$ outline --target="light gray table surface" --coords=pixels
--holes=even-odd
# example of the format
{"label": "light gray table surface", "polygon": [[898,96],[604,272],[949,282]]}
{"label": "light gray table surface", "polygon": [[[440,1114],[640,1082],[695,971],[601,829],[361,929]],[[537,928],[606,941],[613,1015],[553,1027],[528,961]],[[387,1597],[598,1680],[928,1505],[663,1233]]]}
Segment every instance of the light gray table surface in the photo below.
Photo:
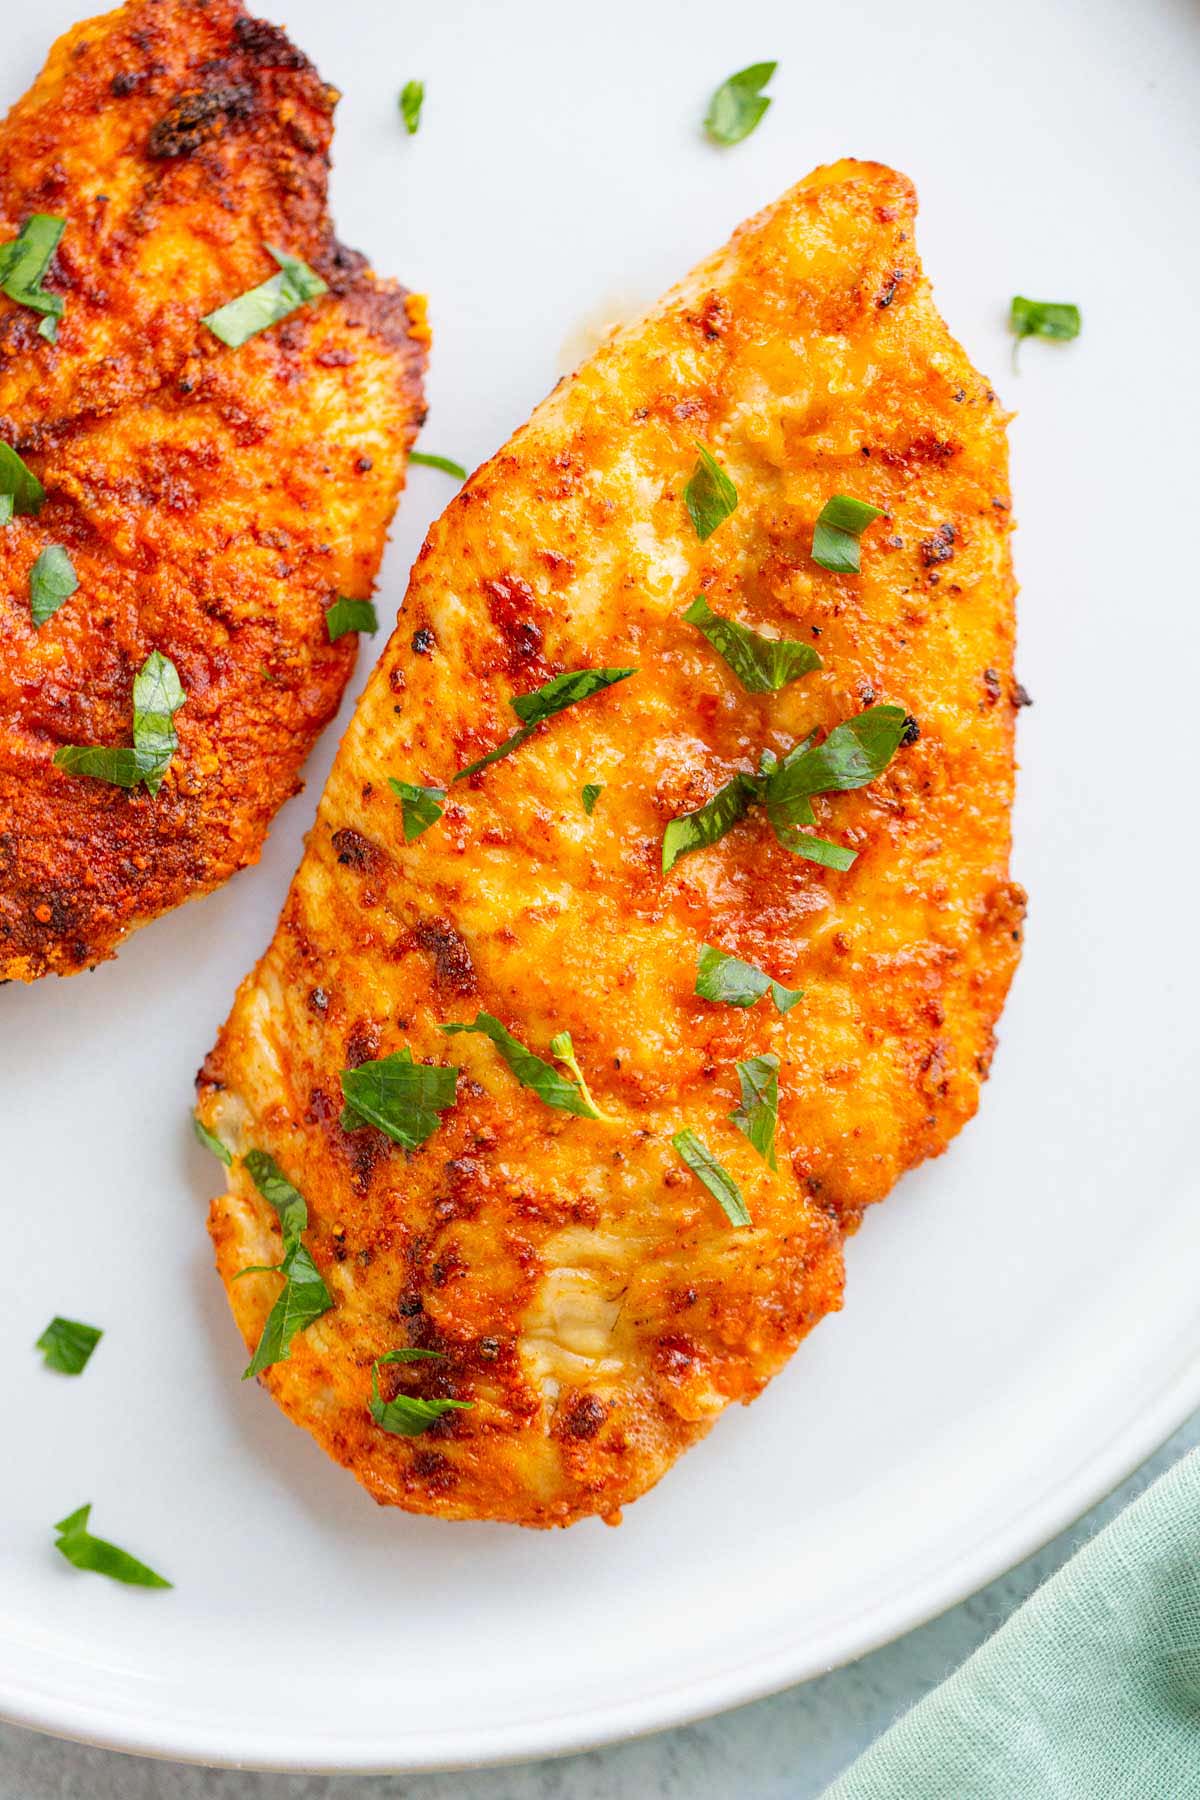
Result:
{"label": "light gray table surface", "polygon": [[0,1800],[361,1800],[626,1800],[811,1800],[894,1719],[942,1679],[1001,1624],[1007,1615],[1082,1542],[1186,1450],[1200,1445],[1198,1414],[1115,1493],[1042,1551],[945,1615],[859,1661],[785,1693],[702,1723],[560,1761],[447,1774],[361,1778],[237,1773],[133,1759],[0,1726]]}

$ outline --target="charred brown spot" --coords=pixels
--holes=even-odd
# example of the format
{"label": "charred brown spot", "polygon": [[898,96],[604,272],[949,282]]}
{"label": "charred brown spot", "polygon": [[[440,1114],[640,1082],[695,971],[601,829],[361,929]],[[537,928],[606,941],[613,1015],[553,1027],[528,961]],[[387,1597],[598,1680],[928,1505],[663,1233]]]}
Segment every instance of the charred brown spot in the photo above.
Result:
{"label": "charred brown spot", "polygon": [[449,920],[440,916],[420,921],[412,934],[416,947],[434,958],[435,978],[440,986],[456,994],[465,995],[475,991],[476,977],[472,959],[465,940]]}
{"label": "charred brown spot", "polygon": [[586,1441],[595,1437],[605,1421],[608,1409],[604,1403],[593,1394],[577,1393],[571,1396],[560,1410],[559,1427],[563,1434],[580,1441]]}
{"label": "charred brown spot", "polygon": [[207,139],[225,130],[230,123],[247,118],[254,108],[254,89],[246,82],[215,85],[178,96],[150,132],[147,149],[151,158],[168,159],[191,154]]}
{"label": "charred brown spot", "polygon": [[919,741],[921,734],[919,721],[911,713],[905,717],[899,741],[900,747],[907,748]]}
{"label": "charred brown spot", "polygon": [[387,865],[388,860],[385,852],[362,834],[351,828],[343,828],[332,834],[331,843],[337,857],[338,863],[360,873],[376,873]]}
{"label": "charred brown spot", "polygon": [[415,631],[411,639],[411,647],[414,653],[423,656],[431,656],[436,646],[435,635],[430,627],[424,625]]}
{"label": "charred brown spot", "polygon": [[291,70],[311,68],[308,58],[294,46],[280,27],[261,19],[242,16],[234,25],[234,36],[237,44],[251,60],[265,66]]}
{"label": "charred brown spot", "polygon": [[958,533],[952,523],[947,522],[939,526],[932,536],[920,543],[919,548],[922,563],[927,569],[949,561],[953,556]]}
{"label": "charred brown spot", "polygon": [[1016,709],[1032,706],[1033,702],[1031,695],[1022,683],[1014,680],[1010,695],[1011,704]]}
{"label": "charred brown spot", "polygon": [[989,705],[994,705],[1000,700],[1002,692],[1002,685],[998,672],[993,668],[988,667],[983,672],[983,681]]}
{"label": "charred brown spot", "polygon": [[514,672],[540,656],[543,642],[543,632],[533,615],[537,607],[536,597],[528,584],[521,577],[507,577],[485,580],[483,586],[490,616],[505,645],[507,670]]}
{"label": "charred brown spot", "polygon": [[379,1049],[380,1037],[379,1027],[372,1021],[363,1019],[355,1022],[347,1034],[345,1052],[347,1066],[354,1068],[375,1058]]}
{"label": "charred brown spot", "polygon": [[904,270],[896,267],[891,273],[881,293],[876,297],[875,304],[878,309],[885,309],[889,308],[904,277]]}

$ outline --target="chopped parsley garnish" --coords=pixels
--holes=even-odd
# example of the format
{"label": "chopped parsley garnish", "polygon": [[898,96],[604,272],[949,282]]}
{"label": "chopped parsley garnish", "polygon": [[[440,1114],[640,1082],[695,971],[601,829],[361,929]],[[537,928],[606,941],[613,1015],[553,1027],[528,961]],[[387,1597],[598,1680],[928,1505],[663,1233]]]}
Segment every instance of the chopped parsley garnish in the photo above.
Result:
{"label": "chopped parsley garnish", "polygon": [[449,1399],[425,1399],[401,1394],[386,1403],[381,1398],[377,1371],[381,1363],[412,1360],[412,1354],[392,1352],[372,1364],[372,1395],[368,1406],[371,1416],[377,1425],[393,1435],[408,1437],[420,1435],[451,1410],[471,1410],[473,1403]]}
{"label": "chopped parsley garnish", "polygon": [[593,813],[597,802],[603,790],[603,784],[588,783],[582,789],[582,802],[585,813],[590,817]]}
{"label": "chopped parsley garnish", "polygon": [[409,80],[402,89],[399,98],[400,112],[408,135],[415,135],[418,129],[425,95],[424,82],[417,80]]}
{"label": "chopped parsley garnish", "polygon": [[784,1015],[803,998],[803,991],[788,989],[752,965],[705,943],[700,950],[694,991],[699,996],[710,1001],[748,1008],[769,991],[778,1012]]}
{"label": "chopped parsley garnish", "polygon": [[1060,341],[1071,341],[1081,332],[1081,310],[1072,303],[1057,303],[1032,300],[1022,296],[1015,296],[1011,303],[1010,326],[1018,341],[1033,336]]}
{"label": "chopped parsley garnish", "polygon": [[410,464],[432,468],[450,475],[463,482],[466,478],[467,470],[462,465],[448,458],[433,454],[411,451],[408,458]]}
{"label": "chopped parsley garnish", "polygon": [[491,1040],[518,1081],[533,1091],[550,1107],[582,1117],[600,1119],[604,1117],[590,1095],[574,1056],[569,1032],[560,1033],[551,1042],[551,1053],[578,1074],[578,1083],[571,1081],[552,1065],[529,1050],[490,1013],[479,1011],[474,1022],[445,1024],[438,1028],[446,1034],[477,1033],[486,1036]]}
{"label": "chopped parsley garnish", "polygon": [[452,779],[455,783],[474,774],[515,750],[529,739],[538,725],[558,713],[638,673],[635,668],[590,668],[562,673],[528,694],[510,696],[509,705],[521,721],[521,728],[487,754],[457,772]]}
{"label": "chopped parsley garnish", "polygon": [[405,840],[411,842],[442,818],[448,790],[435,787],[424,787],[389,777],[389,786],[400,801]]}
{"label": "chopped parsley garnish", "polygon": [[778,1169],[774,1144],[778,1113],[778,1079],[779,1059],[773,1052],[737,1062],[736,1066],[741,1088],[741,1100],[729,1116],[731,1121],[747,1138],[754,1148],[772,1170]]}
{"label": "chopped parsley garnish", "polygon": [[816,823],[810,799],[817,794],[850,791],[866,785],[884,771],[910,727],[903,708],[888,705],[872,707],[838,726],[818,745],[814,733],[794,746],[782,762],[769,749],[762,754],[757,776],[736,773],[703,807],[669,822],[663,839],[662,870],[668,873],[680,856],[719,841],[754,803],[763,805],[778,841],[790,852],[842,872],[854,863],[857,853],[816,837],[804,828]]}
{"label": "chopped parsley garnish", "polygon": [[152,795],[156,795],[179,742],[173,726],[173,714],[184,704],[185,696],[173,663],[156,651],[149,656],[133,682],[133,747],[63,746],[54,753],[53,764],[71,773],[102,780],[130,790],[142,781]]}
{"label": "chopped parsley garnish", "polygon": [[685,505],[698,538],[704,542],[737,508],[738,496],[735,484],[706,448],[697,444],[698,459],[684,492]]}
{"label": "chopped parsley garnish", "polygon": [[279,273],[202,318],[202,322],[217,338],[230,347],[239,347],[255,335],[284,319],[294,311],[327,292],[327,284],[303,262],[268,244],[265,248],[279,266]]}
{"label": "chopped parsley garnish", "polygon": [[350,1132],[370,1123],[406,1150],[415,1150],[429,1138],[440,1123],[439,1114],[455,1104],[458,1070],[455,1066],[417,1064],[410,1049],[406,1046],[400,1052],[341,1071],[341,1085],[346,1105],[341,1118],[342,1128]]}
{"label": "chopped parsley garnish", "polygon": [[83,1371],[102,1336],[102,1329],[56,1315],[37,1340],[35,1348],[43,1352],[45,1366],[63,1374],[75,1376]]}
{"label": "chopped parsley garnish", "polygon": [[0,245],[0,287],[10,299],[43,315],[37,331],[42,337],[53,343],[57,335],[58,323],[66,308],[63,297],[44,288],[43,281],[66,224],[65,219],[46,214],[32,214],[21,228],[16,238]]}
{"label": "chopped parsley garnish", "polygon": [[[301,1236],[308,1226],[308,1210],[304,1198],[285,1176],[269,1154],[253,1148],[242,1159],[262,1197],[271,1205],[279,1220],[283,1241],[283,1259],[269,1271],[284,1276],[284,1285],[269,1314],[252,1359],[242,1378],[256,1376],[267,1367],[290,1358],[290,1345],[295,1336],[332,1308],[333,1300]],[[268,1270],[244,1269],[242,1275]]]}
{"label": "chopped parsley garnish", "polygon": [[93,1536],[87,1528],[91,1510],[90,1502],[55,1525],[57,1536],[55,1547],[75,1568],[97,1573],[126,1584],[154,1588],[170,1588],[173,1584],[126,1551],[103,1539]]}
{"label": "chopped parsley garnish", "polygon": [[340,596],[328,607],[325,614],[329,641],[334,642],[348,633],[377,633],[379,623],[375,607],[370,601]]}
{"label": "chopped parsley garnish", "polygon": [[834,573],[856,574],[860,572],[860,536],[865,527],[882,514],[882,509],[846,495],[834,495],[823,507],[815,526],[811,553],[814,561],[822,567]]}
{"label": "chopped parsley garnish", "polygon": [[14,514],[38,514],[45,500],[45,488],[18,454],[7,444],[0,442],[0,501],[7,501],[8,505],[0,522],[7,524]]}
{"label": "chopped parsley garnish", "polygon": [[753,1223],[738,1185],[692,1129],[683,1129],[673,1136],[672,1143],[677,1153],[718,1202],[732,1225],[745,1228]]}
{"label": "chopped parsley garnish", "polygon": [[30,575],[31,612],[35,626],[41,627],[78,588],[78,580],[66,549],[56,543],[43,549],[33,564]]}
{"label": "chopped parsley garnish", "polygon": [[207,1127],[194,1113],[192,1119],[194,1133],[199,1143],[227,1167],[232,1166],[233,1155],[220,1138]]}
{"label": "chopped parsley garnish", "polygon": [[747,693],[763,693],[777,691],[806,673],[822,667],[821,658],[809,644],[792,640],[769,638],[733,620],[714,612],[703,597],[697,597],[682,615],[684,620],[698,629],[728,665]]}
{"label": "chopped parsley garnish", "polygon": [[752,65],[729,77],[713,94],[704,121],[705,130],[711,141],[722,146],[731,146],[744,140],[760,123],[771,103],[770,98],[760,93],[778,68],[775,60]]}

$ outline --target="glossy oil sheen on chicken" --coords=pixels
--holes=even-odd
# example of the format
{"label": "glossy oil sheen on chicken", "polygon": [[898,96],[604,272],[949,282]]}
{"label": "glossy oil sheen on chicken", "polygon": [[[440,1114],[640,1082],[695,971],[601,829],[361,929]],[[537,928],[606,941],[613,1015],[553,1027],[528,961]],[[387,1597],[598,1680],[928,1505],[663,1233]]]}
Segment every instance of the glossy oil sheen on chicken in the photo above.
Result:
{"label": "glossy oil sheen on chicken", "polygon": [[[1019,944],[1024,897],[1008,878],[1015,703],[1005,414],[941,322],[915,255],[913,187],[885,167],[847,162],[817,172],[748,224],[645,317],[608,341],[470,481],[429,535],[400,622],[347,732],[272,945],[244,986],[200,1080],[201,1116],[235,1153],[227,1192],[211,1209],[218,1266],[247,1345],[256,1343],[280,1277],[238,1270],[279,1261],[279,1230],[238,1156],[266,1150],[308,1199],[308,1243],[334,1304],[262,1378],[278,1402],[382,1501],[420,1512],[555,1526],[594,1513],[613,1520],[734,1402],[757,1396],[812,1326],[843,1299],[843,1237],[906,1169],[941,1151],[975,1110]],[[858,851],[846,873],[791,855],[755,807],[718,842],[661,871],[664,826],[773,750],[888,702],[915,720],[880,780],[816,802],[822,835]],[[420,1148],[408,1154],[377,1129],[342,1129],[340,1071],[406,1049],[419,1061],[458,1065],[457,1100]],[[819,649],[824,666],[774,693],[750,694],[682,613],[702,593],[715,611]],[[569,1116],[518,1082],[487,1037],[439,1032],[483,1010],[542,1057],[566,1028],[604,1120]],[[562,670],[635,666],[638,673],[547,721],[513,752],[453,787],[449,779],[512,730],[509,702]],[[708,943],[804,992],[787,1013],[697,997],[697,955]],[[729,1119],[740,1095],[735,1063],[769,1052],[780,1058],[777,1174]],[[817,514],[839,492],[885,510],[861,540],[861,575],[828,573],[810,555]],[[373,1361],[404,1346],[440,1354],[377,1369],[381,1392],[470,1402],[411,1439],[382,1430],[369,1412]],[[701,542],[684,503],[701,442],[735,480],[738,510]],[[696,1132],[741,1188],[753,1225],[736,1229],[671,1146],[682,1127]],[[449,790],[443,817],[408,843],[389,778]]]}
{"label": "glossy oil sheen on chicken", "polygon": [[[335,242],[325,206],[334,94],[278,28],[248,17],[236,0],[132,0],[124,9],[78,25],[55,45],[44,72],[0,127],[0,241],[12,241],[33,214],[66,221],[45,285],[65,302],[55,343],[39,333],[39,313],[0,294],[0,439],[17,451],[47,490],[41,512],[16,515],[0,535],[0,979],[72,972],[109,956],[129,929],[217,884],[257,856],[274,811],[298,787],[298,767],[337,706],[355,657],[354,635],[330,643],[324,612],[337,595],[370,594],[417,422],[427,334],[422,305]],[[173,660],[187,699],[174,720],[180,745],[157,795],[66,772],[51,761],[62,744],[117,746],[130,743],[133,677],[153,650]],[[218,340],[201,318],[277,273],[267,243],[311,265],[330,291],[236,349]],[[30,573],[39,552],[54,544],[67,550],[79,587],[39,629],[31,616]]]}

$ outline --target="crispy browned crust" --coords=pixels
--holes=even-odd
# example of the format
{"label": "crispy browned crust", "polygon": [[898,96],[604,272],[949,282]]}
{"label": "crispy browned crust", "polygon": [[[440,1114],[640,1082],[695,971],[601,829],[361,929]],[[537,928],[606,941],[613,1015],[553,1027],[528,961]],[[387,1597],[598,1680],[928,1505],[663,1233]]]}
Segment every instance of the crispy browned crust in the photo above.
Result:
{"label": "crispy browned crust", "polygon": [[[472,480],[435,526],[414,572],[404,614],[347,732],[272,946],[245,984],[200,1080],[202,1117],[236,1150],[267,1148],[308,1197],[311,1247],[337,1303],[263,1379],[278,1402],[381,1500],[420,1512],[549,1526],[616,1510],[650,1486],[731,1401],[752,1399],[842,1293],[842,1236],[907,1168],[941,1151],[976,1107],[1019,943],[1024,897],[1007,877],[1013,769],[1013,606],[1004,413],[939,319],[911,241],[916,199],[906,179],[875,164],[821,169],[747,226],[649,315],[604,346]],[[660,874],[662,828],[740,769],[877,701],[902,704],[921,731],[874,786],[819,802],[820,826],[860,854],[846,875],[794,858],[753,813],[717,845]],[[409,1044],[417,1058],[461,1065],[457,1106],[420,1151],[408,1157],[377,1132],[340,1129],[339,1070]],[[387,776],[440,785],[510,729],[506,699],[566,668],[634,663],[637,676],[552,721],[515,754],[452,791],[444,820],[408,845]],[[275,1220],[237,1161],[210,1218],[219,1268],[248,1346],[257,1340],[279,1278],[236,1273],[279,1256]],[[701,589],[715,609],[820,646],[825,668],[771,696],[749,696],[680,613]],[[540,1054],[567,1027],[609,1124],[553,1112],[509,1074],[489,1042],[436,1030],[485,1007]],[[405,1343],[442,1350],[445,1360],[383,1369],[388,1388],[473,1401],[414,1441],[383,1434],[367,1414],[371,1359]],[[721,945],[806,993],[787,1015],[705,1003],[692,991],[701,943]],[[734,1061],[772,1049],[781,1057],[780,1171],[775,1179],[728,1119],[739,1094]],[[839,490],[887,509],[864,541],[861,578],[827,574],[809,555],[817,512]],[[739,510],[703,545],[682,502],[698,439],[712,447],[739,487]],[[755,1229],[736,1231],[671,1150],[670,1136],[694,1127],[743,1186]],[[605,784],[591,819],[579,800],[584,782]]]}
{"label": "crispy browned crust", "polygon": [[[48,283],[67,298],[57,345],[37,336],[38,315],[0,296],[0,437],[19,450],[48,490],[43,511],[0,530],[0,978],[71,972],[112,955],[126,932],[256,860],[275,809],[298,787],[298,767],[337,706],[356,654],[353,635],[329,645],[323,611],[337,593],[370,594],[418,420],[427,337],[422,304],[335,242],[325,205],[334,93],[277,27],[249,18],[235,0],[134,0],[119,11],[78,25],[56,44],[41,76],[0,127],[0,240],[37,210],[68,220]],[[51,766],[59,744],[130,742],[132,676],[153,648],[174,660],[188,697],[176,721],[181,746],[157,798],[65,773]],[[236,351],[223,346],[199,319],[276,271],[264,243],[301,256],[327,280],[332,293]],[[30,618],[29,571],[41,548],[66,546],[80,589],[39,631]]]}

